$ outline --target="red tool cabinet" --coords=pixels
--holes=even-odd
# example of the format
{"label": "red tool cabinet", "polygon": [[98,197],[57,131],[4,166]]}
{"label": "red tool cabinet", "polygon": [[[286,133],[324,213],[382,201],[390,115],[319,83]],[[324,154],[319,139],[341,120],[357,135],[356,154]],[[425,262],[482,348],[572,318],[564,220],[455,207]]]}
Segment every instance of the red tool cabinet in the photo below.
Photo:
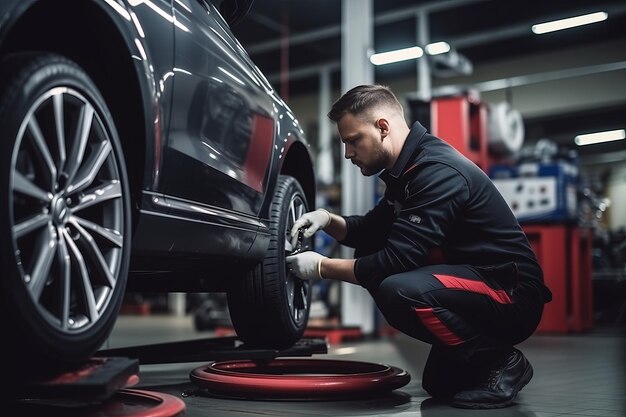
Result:
{"label": "red tool cabinet", "polygon": [[432,100],[430,108],[431,114],[431,128],[432,134],[446,141],[483,170],[488,173],[489,165],[487,130],[487,109],[486,104],[466,96],[440,98]]}
{"label": "red tool cabinet", "polygon": [[553,293],[553,300],[545,306],[543,317],[536,331],[558,333],[579,332],[589,330],[593,327],[593,297],[591,251],[591,230],[573,225],[556,224],[552,225],[524,225],[523,228],[543,270],[545,283]]}

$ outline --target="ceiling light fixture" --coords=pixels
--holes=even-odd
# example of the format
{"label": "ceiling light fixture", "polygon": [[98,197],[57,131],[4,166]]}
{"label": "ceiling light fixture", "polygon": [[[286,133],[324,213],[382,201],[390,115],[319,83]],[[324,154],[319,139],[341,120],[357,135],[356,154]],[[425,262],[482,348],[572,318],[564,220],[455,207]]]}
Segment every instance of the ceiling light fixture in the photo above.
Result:
{"label": "ceiling light fixture", "polygon": [[536,34],[541,34],[584,25],[598,22],[606,20],[609,15],[605,12],[597,12],[589,14],[543,23],[532,25],[532,31]]}
{"label": "ceiling light fixture", "polygon": [[425,50],[428,55],[437,55],[449,52],[451,48],[450,49],[450,45],[446,42],[440,41],[442,42],[429,43],[431,44],[426,45]]}
{"label": "ceiling light fixture", "polygon": [[407,48],[374,54],[370,56],[370,62],[375,65],[381,65],[398,62],[411,59],[415,59],[423,56],[423,52],[422,48],[416,46]]}
{"label": "ceiling light fixture", "polygon": [[623,129],[614,130],[594,133],[589,134],[577,135],[574,140],[577,145],[581,146],[600,143],[619,140],[622,140],[626,138],[626,131]]}
{"label": "ceiling light fixture", "polygon": [[[416,59],[421,57],[424,55],[424,51],[421,47],[415,46],[381,53],[377,53],[370,56],[370,62],[375,65],[381,65],[398,62],[411,59]],[[449,52],[451,49],[450,45],[446,42],[440,41],[442,42],[437,42],[426,45],[425,50],[428,55],[440,55]]]}

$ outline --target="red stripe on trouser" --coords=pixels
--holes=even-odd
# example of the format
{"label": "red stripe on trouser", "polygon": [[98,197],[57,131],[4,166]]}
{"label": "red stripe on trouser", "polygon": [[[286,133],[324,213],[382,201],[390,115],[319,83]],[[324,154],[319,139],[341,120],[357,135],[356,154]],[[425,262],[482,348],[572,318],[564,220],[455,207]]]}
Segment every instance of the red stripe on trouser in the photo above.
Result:
{"label": "red stripe on trouser", "polygon": [[448,275],[442,275],[432,274],[447,288],[451,288],[460,289],[476,293],[487,295],[495,301],[502,304],[512,304],[512,300],[506,292],[502,290],[494,290],[481,281],[470,280]]}
{"label": "red stripe on trouser", "polygon": [[428,330],[445,344],[448,345],[457,345],[465,342],[456,335],[437,317],[432,308],[414,308],[419,318]]}

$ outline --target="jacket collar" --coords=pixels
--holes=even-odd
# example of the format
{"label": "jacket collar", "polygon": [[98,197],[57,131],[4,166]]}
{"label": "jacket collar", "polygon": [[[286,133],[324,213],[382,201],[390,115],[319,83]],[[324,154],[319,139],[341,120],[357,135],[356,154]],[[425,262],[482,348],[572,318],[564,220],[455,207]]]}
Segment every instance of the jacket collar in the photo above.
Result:
{"label": "jacket collar", "polygon": [[397,160],[391,169],[387,170],[388,169],[383,170],[379,176],[383,181],[386,177],[390,176],[396,179],[400,177],[407,170],[412,167],[406,166],[412,161],[412,157],[417,149],[421,139],[426,132],[426,128],[416,121],[412,126],[399,155]]}

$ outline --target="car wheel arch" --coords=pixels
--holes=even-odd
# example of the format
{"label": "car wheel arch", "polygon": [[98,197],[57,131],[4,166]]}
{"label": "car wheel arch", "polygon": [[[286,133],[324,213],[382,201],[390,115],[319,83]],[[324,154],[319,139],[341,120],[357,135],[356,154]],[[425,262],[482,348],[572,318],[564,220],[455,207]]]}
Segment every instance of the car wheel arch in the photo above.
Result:
{"label": "car wheel arch", "polygon": [[[112,12],[97,2],[69,2],[73,10],[72,14],[66,13],[67,8],[62,7],[60,0],[52,8],[52,3],[35,1],[23,2],[21,14],[12,16],[12,21],[3,23],[2,45],[0,53],[6,55],[18,50],[23,51],[28,50],[54,53],[65,56],[75,62],[87,72],[102,93],[117,127],[126,159],[131,191],[132,208],[138,207],[140,200],[140,191],[145,187],[146,157],[154,152],[155,134],[144,121],[157,119],[156,111],[163,106],[155,106],[156,96],[152,93],[154,81],[148,75],[138,69],[132,58],[132,50],[137,48],[134,43],[130,44],[125,40],[136,38],[130,33],[124,33]],[[104,47],[94,48],[89,32],[82,32],[86,23],[75,19],[76,14],[98,17],[90,20],[89,25],[95,27],[107,27],[107,40],[99,45]],[[64,26],[72,28],[65,31],[52,30]],[[133,210],[133,225],[136,223],[137,210]],[[115,63],[109,67],[103,66],[106,62]],[[91,33],[97,33],[99,29],[94,29]],[[31,27],[38,27],[35,32]]]}
{"label": "car wheel arch", "polygon": [[302,142],[294,142],[289,148],[280,168],[280,174],[292,176],[298,180],[304,191],[309,207],[315,207],[316,197],[316,183],[312,159],[308,150]]}

